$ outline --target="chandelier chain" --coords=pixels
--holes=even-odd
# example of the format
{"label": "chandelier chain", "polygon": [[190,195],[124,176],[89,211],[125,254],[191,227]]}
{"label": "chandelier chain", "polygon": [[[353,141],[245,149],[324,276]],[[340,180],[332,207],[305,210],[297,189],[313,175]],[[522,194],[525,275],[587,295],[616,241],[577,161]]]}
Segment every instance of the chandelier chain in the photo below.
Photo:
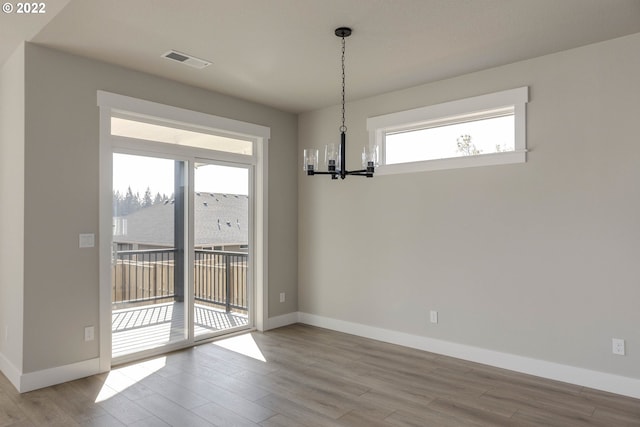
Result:
{"label": "chandelier chain", "polygon": [[342,40],[342,56],[341,60],[342,66],[342,125],[340,128],[340,132],[346,132],[347,129],[345,125],[345,47],[346,45],[345,38],[343,35]]}

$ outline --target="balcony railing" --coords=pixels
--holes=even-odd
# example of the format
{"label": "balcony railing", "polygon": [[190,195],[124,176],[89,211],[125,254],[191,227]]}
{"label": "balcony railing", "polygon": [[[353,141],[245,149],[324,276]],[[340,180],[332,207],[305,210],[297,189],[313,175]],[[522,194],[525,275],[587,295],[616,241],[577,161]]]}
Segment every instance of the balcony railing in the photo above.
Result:
{"label": "balcony railing", "polygon": [[205,250],[195,250],[194,285],[195,301],[212,302],[217,305],[223,305],[228,313],[231,309],[242,310],[247,310],[247,253],[227,252]]}
{"label": "balcony railing", "polygon": [[[137,250],[117,251],[112,276],[112,303],[119,306],[171,300],[177,298],[181,292],[176,292],[175,267],[175,249],[160,249],[156,250]],[[248,307],[247,302],[247,253],[206,250],[196,250],[194,264],[194,296],[196,301],[209,305],[221,307],[228,311],[246,311]]]}

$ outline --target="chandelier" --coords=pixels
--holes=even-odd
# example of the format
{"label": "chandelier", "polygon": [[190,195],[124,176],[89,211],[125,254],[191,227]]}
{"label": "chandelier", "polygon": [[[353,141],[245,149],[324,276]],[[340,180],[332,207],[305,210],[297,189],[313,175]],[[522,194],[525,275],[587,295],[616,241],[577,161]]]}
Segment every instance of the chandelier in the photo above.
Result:
{"label": "chandelier", "polygon": [[345,38],[350,36],[352,32],[351,28],[345,27],[340,27],[335,30],[335,36],[342,38],[342,56],[341,60],[342,70],[342,100],[341,104],[342,108],[342,121],[339,129],[341,138],[339,144],[331,143],[325,146],[325,166],[328,170],[322,171],[318,170],[319,162],[319,150],[315,149],[305,149],[303,155],[303,167],[308,175],[331,175],[331,179],[345,179],[347,175],[363,176],[369,178],[373,177],[375,168],[377,165],[377,147],[373,147],[365,145],[362,155],[362,165],[363,169],[350,171],[346,167],[346,134],[347,128],[345,122]]}

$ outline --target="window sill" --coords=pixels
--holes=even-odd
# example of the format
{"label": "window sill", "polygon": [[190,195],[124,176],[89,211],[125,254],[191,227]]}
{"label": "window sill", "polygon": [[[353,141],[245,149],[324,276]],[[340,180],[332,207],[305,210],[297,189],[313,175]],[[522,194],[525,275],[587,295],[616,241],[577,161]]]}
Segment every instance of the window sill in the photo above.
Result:
{"label": "window sill", "polygon": [[387,175],[422,172],[441,170],[498,165],[521,163],[526,163],[526,151],[514,151],[512,152],[484,154],[454,158],[440,159],[386,165],[382,165],[376,168],[375,175]]}

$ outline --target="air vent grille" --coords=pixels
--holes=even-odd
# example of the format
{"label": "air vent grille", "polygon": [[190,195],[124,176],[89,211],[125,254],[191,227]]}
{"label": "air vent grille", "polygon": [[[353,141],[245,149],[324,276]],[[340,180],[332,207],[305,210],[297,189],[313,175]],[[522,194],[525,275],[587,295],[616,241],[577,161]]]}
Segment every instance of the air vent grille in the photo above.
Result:
{"label": "air vent grille", "polygon": [[170,60],[179,62],[194,68],[201,69],[211,65],[211,61],[204,60],[184,53],[173,50],[163,53],[162,57]]}

